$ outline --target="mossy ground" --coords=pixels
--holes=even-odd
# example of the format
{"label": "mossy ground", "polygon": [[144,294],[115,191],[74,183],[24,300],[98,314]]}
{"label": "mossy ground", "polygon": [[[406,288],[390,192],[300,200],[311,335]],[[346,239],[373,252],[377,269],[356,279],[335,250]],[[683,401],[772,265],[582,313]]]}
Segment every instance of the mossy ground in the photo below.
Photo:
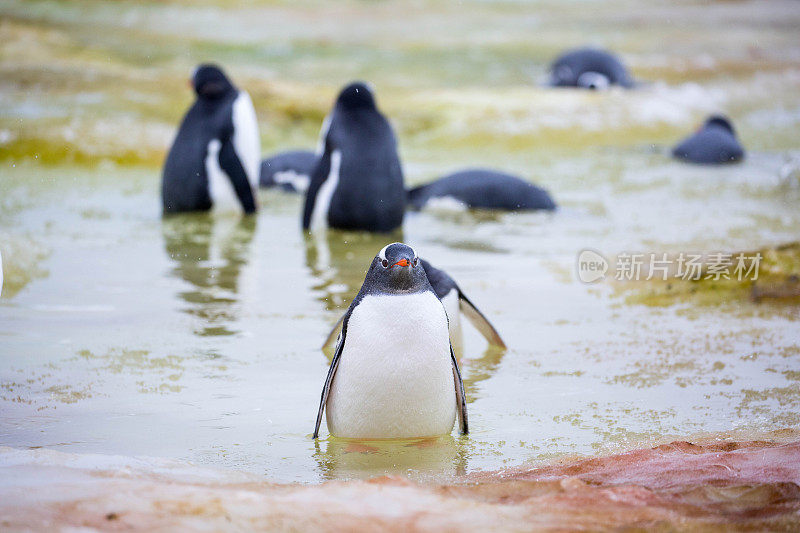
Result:
{"label": "mossy ground", "polygon": [[[785,74],[796,68],[794,31],[798,17],[790,4],[776,3],[766,10],[726,2],[725,9],[705,8],[703,32],[694,28],[700,7],[689,4],[671,8],[670,23],[654,29],[639,22],[662,17],[660,6],[640,6],[634,16],[622,1],[594,5],[549,2],[537,7],[513,3],[467,3],[460,7],[438,2],[407,8],[396,0],[375,5],[349,1],[329,6],[302,3],[237,1],[184,3],[11,1],[0,6],[0,133],[0,161],[36,160],[47,165],[94,165],[107,159],[121,165],[160,166],[176,126],[192,97],[185,83],[196,62],[215,61],[224,64],[239,85],[251,92],[259,116],[264,153],[297,146],[313,147],[321,124],[341,84],[359,77],[375,84],[380,105],[394,122],[407,161],[437,153],[439,159],[457,160],[470,153],[499,161],[509,153],[569,153],[596,145],[632,146],[672,143],[709,111],[722,105],[741,114],[763,105],[749,88],[768,83],[771,106],[796,106],[796,80],[786,83]],[[636,93],[596,95],[541,90],[548,62],[565,47],[583,45],[588,27],[597,40],[621,51],[638,79],[661,81]],[[755,127],[745,124],[740,133],[751,147],[795,147],[792,124]],[[718,88],[733,84],[743,90],[720,99]],[[770,28],[769,38],[749,39],[761,26]],[[698,97],[691,85],[690,80],[709,89]]]}
{"label": "mossy ground", "polygon": [[661,279],[633,282],[622,282],[615,284],[627,303],[654,306],[667,306],[677,304],[690,303],[694,305],[713,305],[751,302],[755,304],[761,303],[795,305],[800,304],[800,241],[743,253],[747,257],[754,257],[759,253],[763,259],[759,263],[758,279],[745,278],[740,280],[736,276],[730,275],[729,279],[716,279],[708,273],[707,264],[698,280],[688,280],[673,278],[666,281]]}

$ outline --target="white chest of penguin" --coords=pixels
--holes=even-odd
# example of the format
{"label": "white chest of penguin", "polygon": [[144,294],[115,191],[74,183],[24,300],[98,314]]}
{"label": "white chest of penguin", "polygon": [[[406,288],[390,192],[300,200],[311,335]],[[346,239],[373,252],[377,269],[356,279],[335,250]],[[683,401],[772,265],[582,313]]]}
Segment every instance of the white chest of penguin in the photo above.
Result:
{"label": "white chest of penguin", "polygon": [[[260,140],[256,115],[253,105],[248,93],[241,91],[232,106],[232,121],[234,128],[232,142],[236,153],[253,191],[257,191],[258,185],[260,158]],[[207,148],[205,164],[209,187],[209,193],[212,200],[213,209],[218,212],[239,211],[241,206],[231,180],[219,165],[219,154],[222,144],[219,139],[212,139]]]}
{"label": "white chest of penguin", "polygon": [[450,434],[456,418],[456,398],[446,313],[441,303],[431,291],[406,295],[367,295],[353,310],[348,322],[346,339],[327,403],[327,421],[329,430],[333,435],[350,438],[399,438]]}

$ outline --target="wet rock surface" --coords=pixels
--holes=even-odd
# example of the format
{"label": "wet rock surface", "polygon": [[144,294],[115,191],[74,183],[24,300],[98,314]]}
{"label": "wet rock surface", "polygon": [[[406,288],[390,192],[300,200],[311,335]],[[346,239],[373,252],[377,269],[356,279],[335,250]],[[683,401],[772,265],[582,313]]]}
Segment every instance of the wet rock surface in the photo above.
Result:
{"label": "wet rock surface", "polygon": [[130,459],[105,460],[42,450],[25,451],[6,448],[0,451],[0,525],[5,530],[50,530],[54,527],[82,527],[91,530],[195,531],[216,530],[347,530],[398,531],[451,530],[471,531],[501,530],[605,530],[625,528],[656,530],[792,530],[800,526],[800,443],[795,432],[770,435],[771,440],[713,441],[703,444],[678,441],[648,449],[527,469],[523,468],[473,474],[451,484],[425,485],[400,477],[381,477],[366,481],[332,482],[316,485],[266,483],[249,474],[205,470],[173,461]]}

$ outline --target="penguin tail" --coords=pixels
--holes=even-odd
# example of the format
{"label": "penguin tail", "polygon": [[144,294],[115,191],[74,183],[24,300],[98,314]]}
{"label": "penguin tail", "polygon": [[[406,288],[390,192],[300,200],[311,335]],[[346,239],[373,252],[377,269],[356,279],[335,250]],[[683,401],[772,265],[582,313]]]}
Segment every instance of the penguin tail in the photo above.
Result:
{"label": "penguin tail", "polygon": [[460,310],[469,320],[472,324],[484,337],[490,344],[502,348],[506,348],[506,345],[498,332],[489,321],[463,293],[459,290],[459,306]]}

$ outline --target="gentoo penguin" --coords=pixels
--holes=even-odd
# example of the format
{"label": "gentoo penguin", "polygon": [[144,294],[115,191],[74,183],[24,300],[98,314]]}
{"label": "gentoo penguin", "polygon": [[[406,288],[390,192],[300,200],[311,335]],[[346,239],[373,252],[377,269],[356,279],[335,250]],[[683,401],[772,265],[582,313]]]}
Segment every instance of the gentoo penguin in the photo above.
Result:
{"label": "gentoo penguin", "polygon": [[681,141],[672,151],[673,156],[693,163],[708,164],[719,164],[741,161],[744,157],[744,150],[737,139],[734,129],[730,121],[725,116],[715,115],[708,118],[706,122],[692,135]]}
{"label": "gentoo penguin", "polygon": [[[461,324],[461,314],[463,313],[491,345],[501,348],[506,348],[505,344],[498,332],[488,320],[463,292],[453,278],[444,271],[437,268],[424,259],[420,259],[429,281],[434,292],[443,304],[448,315],[450,340],[455,353],[460,356],[463,352],[463,338]],[[335,340],[343,321],[342,317],[334,327],[323,345],[324,350]]]}
{"label": "gentoo penguin", "polygon": [[259,184],[262,188],[279,187],[286,192],[306,192],[311,174],[317,160],[317,156],[314,152],[305,150],[294,150],[278,153],[263,160],[261,166]]}
{"label": "gentoo penguin", "polygon": [[515,211],[522,210],[554,210],[557,206],[546,190],[514,176],[493,170],[483,169],[470,169],[455,172],[430,183],[408,190],[408,203],[416,209],[421,209],[433,198],[447,198],[455,200],[471,208],[494,209]]}
{"label": "gentoo penguin", "polygon": [[590,48],[583,48],[566,52],[557,58],[550,66],[550,85],[556,87],[578,87],[590,89],[604,89],[611,85],[618,85],[622,87],[629,88],[635,85],[626,68],[619,59],[607,51]]}
{"label": "gentoo penguin", "polygon": [[321,133],[321,156],[312,173],[302,220],[303,229],[329,227],[377,232],[390,232],[402,224],[405,205],[405,195],[402,170],[397,151],[397,144],[390,124],[377,108],[371,91],[364,83],[356,82],[345,87],[339,95],[331,115],[326,120]]}
{"label": "gentoo penguin", "polygon": [[198,97],[185,115],[164,165],[162,183],[162,197],[164,213],[208,210],[214,207],[230,208],[240,204],[245,213],[256,211],[255,189],[258,181],[260,143],[256,116],[249,95],[232,84],[218,66],[203,64],[195,70],[191,82]]}
{"label": "gentoo penguin", "polygon": [[448,320],[444,307],[434,292],[417,254],[413,248],[401,243],[391,243],[380,250],[369,267],[362,287],[343,318],[342,329],[323,389],[313,436],[318,437],[323,411],[327,410],[327,426],[332,435],[345,438],[376,439],[425,437],[449,434],[458,417],[461,433],[468,433],[466,402],[460,371],[449,339]]}

